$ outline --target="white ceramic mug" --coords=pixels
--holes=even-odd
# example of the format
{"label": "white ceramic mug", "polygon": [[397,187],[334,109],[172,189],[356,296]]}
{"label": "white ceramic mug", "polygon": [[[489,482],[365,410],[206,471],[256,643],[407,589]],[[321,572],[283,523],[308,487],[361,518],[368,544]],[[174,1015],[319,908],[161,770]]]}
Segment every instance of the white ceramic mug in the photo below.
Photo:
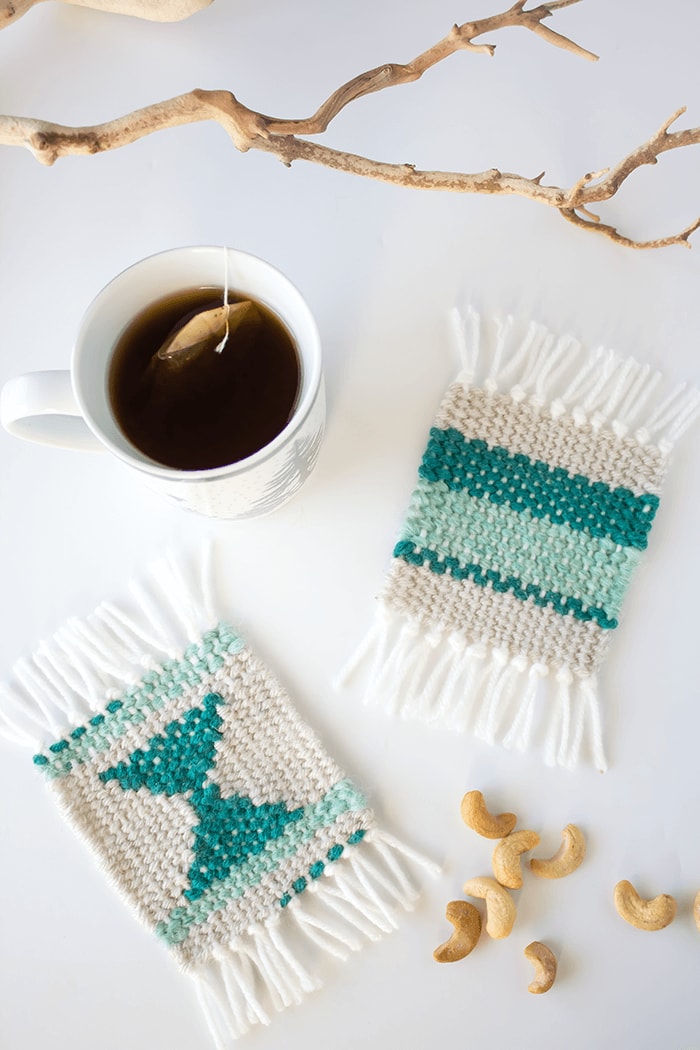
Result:
{"label": "white ceramic mug", "polygon": [[[138,474],[154,489],[187,508],[208,516],[232,519],[255,517],[276,509],[292,497],[312,471],[320,449],[325,423],[325,401],[320,340],[315,321],[302,295],[286,277],[268,263],[246,253],[220,247],[201,246],[177,248],[140,260],[111,281],[95,298],[85,314],[73,350],[70,371],[33,372],[6,382],[0,397],[0,420],[7,431],[20,437],[66,448],[109,451]],[[128,323],[150,304],[171,293],[199,286],[223,286],[224,251],[228,251],[228,281],[231,289],[265,303],[284,323],[295,340],[301,363],[300,391],[290,422],[269,444],[245,459],[226,466],[200,470],[177,470],[157,464],[134,447],[119,429],[108,396],[108,376],[113,349]]]}

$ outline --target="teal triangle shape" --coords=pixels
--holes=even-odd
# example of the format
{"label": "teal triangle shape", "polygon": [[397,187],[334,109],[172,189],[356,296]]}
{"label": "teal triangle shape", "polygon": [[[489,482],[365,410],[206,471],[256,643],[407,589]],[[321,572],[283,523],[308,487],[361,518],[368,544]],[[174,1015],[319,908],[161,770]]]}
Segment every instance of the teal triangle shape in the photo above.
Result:
{"label": "teal triangle shape", "polygon": [[185,795],[198,821],[193,826],[193,857],[188,873],[189,887],[183,893],[189,901],[197,900],[211,884],[226,877],[232,869],[266,848],[283,834],[286,825],[301,818],[304,808],[289,809],[284,801],[256,805],[248,796],[237,794],[222,798],[219,785],[209,781],[209,774],[216,764],[216,745],[223,738],[220,729],[223,721],[217,709],[226,702],[220,694],[209,693],[200,705],[185,712],[182,717],[169,723],[162,733],[150,738],[147,749],[136,749],[129,758],[98,774],[103,783],[116,780],[124,791],[146,790],[155,795]]}
{"label": "teal triangle shape", "polygon": [[147,750],[137,749],[124,761],[99,774],[102,781],[117,780],[125,791],[146,787],[152,794],[165,794],[170,796],[196,790],[201,787],[216,762],[216,743],[221,740],[220,727],[223,721],[216,708],[225,702],[218,694],[210,693],[204,699],[201,706],[190,709],[180,719],[170,722],[162,733],[150,738]]}
{"label": "teal triangle shape", "polygon": [[199,898],[214,881],[225,878],[233,868],[241,864],[248,858],[259,853],[282,835],[286,825],[301,818],[304,809],[288,810],[284,802],[255,804],[248,797],[237,795],[222,799],[218,784],[210,784],[205,789],[194,793],[190,801],[199,818],[199,824],[194,827],[194,857],[189,873],[190,888],[183,894],[191,901]]}

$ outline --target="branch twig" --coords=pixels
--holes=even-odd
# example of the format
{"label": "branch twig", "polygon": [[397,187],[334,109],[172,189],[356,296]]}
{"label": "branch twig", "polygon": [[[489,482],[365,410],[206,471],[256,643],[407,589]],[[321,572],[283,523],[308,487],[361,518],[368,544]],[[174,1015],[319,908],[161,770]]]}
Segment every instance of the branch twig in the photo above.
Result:
{"label": "branch twig", "polygon": [[[182,20],[207,6],[212,0],[65,0],[68,2],[108,12],[117,13],[160,22],[170,22]],[[24,15],[41,0],[0,0],[0,29],[4,28]]]}
{"label": "branch twig", "polygon": [[322,134],[342,109],[365,95],[418,80],[430,68],[461,50],[493,55],[496,46],[490,43],[474,44],[475,39],[509,27],[522,27],[543,38],[546,42],[593,61],[597,56],[542,23],[556,11],[580,0],[553,0],[526,11],[525,0],[519,0],[503,13],[455,26],[444,38],[406,64],[389,63],[360,74],[333,92],[310,117],[298,119],[274,118],[247,108],[230,91],[197,89],[102,124],[80,127],[70,127],[31,118],[0,116],[0,144],[27,147],[40,162],[49,165],[64,155],[97,153],[124,146],[158,130],[211,119],[222,126],[240,152],[256,149],[272,154],[288,166],[298,159],[400,186],[467,193],[518,195],[557,209],[565,219],[579,227],[600,234],[626,247],[653,248],[676,244],[690,246],[689,237],[700,225],[700,219],[676,234],[651,241],[635,241],[599,219],[588,206],[611,199],[631,174],[644,164],[655,164],[662,153],[700,143],[700,128],[670,132],[670,127],[686,110],[679,110],[649,139],[612,168],[583,175],[570,189],[542,184],[543,172],[534,179],[494,168],[478,173],[420,170],[409,164],[387,163],[331,148],[302,137]]}

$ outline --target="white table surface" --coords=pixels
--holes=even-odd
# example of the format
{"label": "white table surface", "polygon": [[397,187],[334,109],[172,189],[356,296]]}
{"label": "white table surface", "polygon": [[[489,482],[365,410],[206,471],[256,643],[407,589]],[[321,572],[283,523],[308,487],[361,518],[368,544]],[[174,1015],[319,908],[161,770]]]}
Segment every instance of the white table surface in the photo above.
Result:
{"label": "white table surface", "polygon": [[[697,617],[700,478],[696,428],[678,446],[648,553],[635,579],[602,676],[609,772],[549,770],[537,754],[518,755],[462,736],[392,719],[361,704],[361,678],[336,695],[330,681],[367,628],[434,411],[457,366],[445,324],[448,309],[465,294],[484,313],[513,313],[663,367],[670,378],[700,381],[700,246],[636,253],[572,228],[555,213],[525,200],[403,191],[299,163],[289,170],[265,154],[238,155],[218,125],[204,124],[160,133],[112,154],[64,159],[47,169],[19,148],[0,148],[0,383],[26,370],[65,367],[82,312],[99,289],[127,264],[158,250],[190,243],[230,244],[272,261],[299,285],[317,316],[325,350],[329,408],[327,436],[316,472],[293,503],[258,523],[218,523],[186,515],[151,494],[110,459],[29,445],[0,432],[2,590],[1,673],[72,615],[87,614],[103,597],[114,597],[167,543],[194,553],[208,536],[217,540],[221,607],[289,688],[300,710],[370,797],[382,825],[444,865],[397,933],[324,970],[324,989],[245,1038],[254,1050],[309,1048],[545,1047],[689,1050],[700,1047],[700,935],[692,920],[692,901],[700,885]],[[591,64],[514,29],[500,34],[496,56],[456,55],[415,84],[363,99],[338,117],[324,142],[378,158],[468,171],[495,166],[571,185],[582,173],[613,163],[654,131],[679,105],[688,104],[687,126],[700,124],[699,6],[689,0],[650,3],[587,1],[558,13],[552,24],[602,56]],[[342,81],[385,60],[406,61],[443,36],[452,23],[496,11],[484,1],[359,0],[346,6],[311,0],[216,0],[211,8],[178,25],[157,25],[53,3],[42,4],[0,34],[0,111],[78,124],[100,121],[197,86],[229,88],[251,107],[281,115],[305,116]],[[0,742],[0,1042],[1,1050],[203,1048],[211,1046],[193,991],[154,938],[133,919],[60,818],[27,753]],[[553,853],[564,824],[578,822],[589,838],[589,856],[574,877],[552,884],[528,881],[510,939],[482,943],[467,961],[437,966],[431,951],[448,933],[443,910],[468,877],[489,872],[491,847],[460,824],[459,801],[469,788],[481,788],[497,809],[514,809]],[[663,235],[692,221],[700,210],[700,148],[638,173],[603,214],[639,237]],[[678,919],[663,933],[646,934],[626,926],[613,910],[612,889],[626,877],[647,894],[670,892],[678,898]],[[557,984],[544,998],[527,993],[530,970],[521,949],[534,938],[550,942],[561,959]]]}

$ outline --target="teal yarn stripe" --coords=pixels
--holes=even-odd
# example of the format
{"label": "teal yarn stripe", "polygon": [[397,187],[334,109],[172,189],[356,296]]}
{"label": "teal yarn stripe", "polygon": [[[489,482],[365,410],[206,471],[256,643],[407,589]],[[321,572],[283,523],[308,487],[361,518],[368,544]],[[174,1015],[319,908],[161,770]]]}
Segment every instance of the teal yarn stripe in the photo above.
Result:
{"label": "teal yarn stripe", "polygon": [[480,439],[467,440],[454,428],[442,429],[433,427],[419,470],[419,476],[430,482],[443,481],[451,490],[466,490],[470,496],[487,499],[497,504],[508,504],[515,512],[528,508],[534,517],[547,518],[556,523],[565,523],[576,532],[586,530],[596,538],[607,537],[617,544],[642,550],[647,547],[647,537],[659,503],[658,496],[651,494],[636,495],[625,487],[612,488],[603,481],[590,482],[583,474],[571,475],[561,467],[552,468],[547,464],[522,454],[511,454],[506,448],[489,446]]}
{"label": "teal yarn stripe", "polygon": [[534,517],[529,509],[514,511],[510,506],[472,497],[464,490],[450,490],[444,482],[429,482],[420,478],[412,497],[399,539],[412,541],[417,548],[429,548],[444,557],[453,557],[461,564],[472,563],[499,573],[501,579],[515,577],[525,585],[537,581],[541,590],[550,590],[561,595],[577,595],[585,605],[605,609],[609,618],[617,616],[641,553],[633,548],[622,548],[607,537],[599,538],[590,536],[587,531],[576,532],[567,525],[554,524],[548,519]]}
{"label": "teal yarn stripe", "polygon": [[[309,867],[308,874],[312,881],[318,879],[324,872],[326,868],[326,862],[320,860],[315,862]],[[345,846],[336,842],[326,853],[327,861],[336,862],[344,853]],[[303,876],[293,882],[291,889],[297,895],[303,892],[309,885],[308,879]],[[351,846],[360,843],[366,834],[366,830],[360,829],[350,835],[346,841]],[[290,892],[285,892],[278,902],[281,908],[287,907],[293,898]]]}
{"label": "teal yarn stripe", "polygon": [[430,570],[437,575],[449,574],[458,579],[470,579],[480,587],[490,587],[497,592],[510,592],[523,601],[530,599],[538,606],[552,608],[563,616],[570,615],[583,622],[596,621],[602,629],[615,629],[618,625],[617,619],[610,617],[604,609],[585,605],[580,599],[566,596],[532,583],[526,584],[515,576],[504,576],[492,569],[485,570],[478,564],[471,562],[461,563],[456,557],[444,557],[429,548],[416,546],[411,540],[401,540],[394,547],[394,556],[416,566],[427,564]]}
{"label": "teal yarn stripe", "polygon": [[142,723],[150,713],[163,707],[166,703],[179,697],[186,689],[197,685],[210,674],[220,669],[228,657],[240,651],[244,645],[243,640],[226,623],[220,623],[185,650],[180,660],[169,660],[160,669],[147,672],[139,682],[129,687],[119,699],[106,704],[104,712],[96,715],[83,725],[73,730],[64,738],[50,745],[48,753],[35,755],[33,761],[50,780],[68,776],[74,765],[80,765],[90,760],[92,756],[104,752],[122,735],[129,725]]}
{"label": "teal yarn stripe", "polygon": [[264,850],[248,859],[227,877],[205,891],[200,898],[188,905],[175,907],[165,920],[157,924],[154,932],[169,945],[181,944],[189,935],[191,926],[204,924],[211,914],[226,907],[229,902],[242,897],[247,890],[260,882],[264,875],[277,869],[288,859],[294,856],[302,845],[312,839],[318,830],[331,826],[339,817],[348,812],[361,812],[367,808],[366,800],[348,779],[334,785],[320,801],[305,807],[301,818],[293,823],[287,824],[279,838],[266,844]]}

